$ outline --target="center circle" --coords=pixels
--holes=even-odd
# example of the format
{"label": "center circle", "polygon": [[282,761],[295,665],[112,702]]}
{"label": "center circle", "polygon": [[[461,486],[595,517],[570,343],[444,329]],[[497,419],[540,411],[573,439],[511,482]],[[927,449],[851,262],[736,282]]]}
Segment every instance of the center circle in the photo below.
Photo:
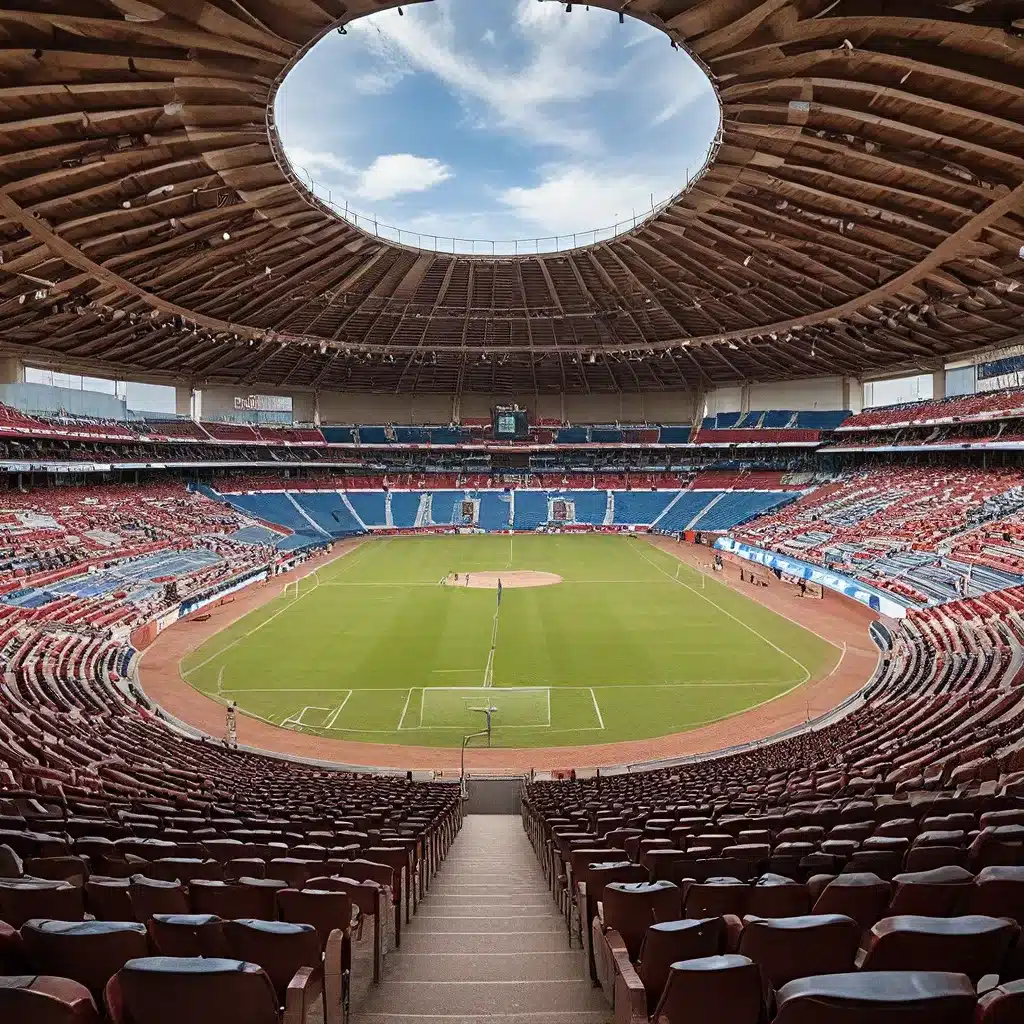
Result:
{"label": "center circle", "polygon": [[287,73],[275,96],[272,120],[294,179],[340,216],[367,232],[413,248],[485,255],[513,255],[566,250],[603,241],[641,225],[702,174],[722,122],[714,85],[693,58],[660,29],[619,10],[523,0],[481,4],[478,0],[439,0],[358,18],[325,35]]}

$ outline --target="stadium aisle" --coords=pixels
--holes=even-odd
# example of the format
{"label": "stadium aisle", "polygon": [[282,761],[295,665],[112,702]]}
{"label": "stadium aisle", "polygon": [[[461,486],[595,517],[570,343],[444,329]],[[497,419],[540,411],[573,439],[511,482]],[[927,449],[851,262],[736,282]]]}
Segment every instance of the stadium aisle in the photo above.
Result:
{"label": "stadium aisle", "polygon": [[609,1016],[599,992],[585,978],[584,954],[577,948],[570,950],[565,923],[556,910],[539,865],[517,815],[469,815],[411,925],[403,932],[401,949],[392,954],[383,982],[353,1016],[353,1024],[376,1024],[407,1019],[418,1024],[463,1024],[492,1021],[496,1024],[599,1024]]}

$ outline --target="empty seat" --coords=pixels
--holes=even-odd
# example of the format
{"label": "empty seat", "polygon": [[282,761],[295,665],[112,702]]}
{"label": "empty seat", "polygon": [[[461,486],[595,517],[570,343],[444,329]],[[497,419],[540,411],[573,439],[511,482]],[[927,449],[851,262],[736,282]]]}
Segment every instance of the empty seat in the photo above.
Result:
{"label": "empty seat", "polygon": [[751,890],[750,886],[734,877],[709,878],[706,882],[690,885],[685,894],[685,917],[704,918],[729,914],[741,917],[746,913]]}
{"label": "empty seat", "polygon": [[[323,991],[323,977],[322,946],[316,929],[310,924],[270,921],[236,920],[223,922],[224,933],[230,953],[234,958],[257,964],[265,971],[274,986],[279,1006],[284,1007],[292,979],[303,968],[311,969],[314,983]],[[324,1000],[324,1011],[327,1024],[340,1021],[341,997],[340,988],[336,990],[336,1000],[329,1004]],[[337,958],[340,964],[340,948]]]}
{"label": "empty seat", "polygon": [[747,916],[744,921],[744,927],[739,946],[739,953],[748,957],[756,963],[761,973],[767,992],[799,977],[850,972],[854,969],[861,929],[854,919],[839,914],[798,916],[770,919]]}
{"label": "empty seat", "polygon": [[937,1024],[972,1024],[975,1010],[975,993],[969,979],[961,974],[930,972],[873,972],[804,977],[789,983],[776,993],[777,1012],[773,1024]]}
{"label": "empty seat", "polygon": [[[279,1024],[281,1020],[276,993],[269,977],[258,965],[228,959],[148,957],[129,961],[109,982],[104,997],[108,1014],[113,1024]],[[297,984],[294,996],[289,993],[292,1005],[305,1003],[304,993]]]}
{"label": "empty seat", "polygon": [[632,962],[637,959],[643,939],[649,926],[658,922],[678,919],[681,915],[680,890],[672,882],[661,881],[650,883],[611,883],[605,887],[603,895],[604,926],[621,934]]}
{"label": "empty seat", "polygon": [[126,878],[112,878],[93,875],[85,884],[85,899],[88,912],[100,920],[119,921],[134,920],[134,912],[130,895],[130,880]]}
{"label": "empty seat", "polygon": [[[885,913],[891,898],[891,884],[869,872],[859,872],[840,875],[828,882],[813,904],[812,914],[842,914],[856,920],[862,932],[871,928]],[[808,883],[809,890],[813,888],[812,881]]]}
{"label": "empty seat", "polygon": [[965,974],[976,983],[984,974],[998,973],[1011,945],[1016,939],[1020,930],[1012,920],[978,915],[944,918],[905,915],[885,918],[873,927],[862,969],[866,971],[920,971],[937,970]]}
{"label": "empty seat", "polygon": [[0,1020],[14,1024],[100,1024],[101,1018],[94,1001],[86,987],[68,978],[33,975],[25,976],[0,976]]}
{"label": "empty seat", "polygon": [[148,933],[155,952],[162,956],[183,957],[225,957],[228,952],[221,919],[213,914],[195,914],[173,915],[157,914],[150,918],[147,924]]}
{"label": "empty seat", "polygon": [[132,875],[129,891],[135,920],[144,923],[156,913],[181,914],[188,913],[188,904],[184,888],[177,882],[152,879],[139,875]]}
{"label": "empty seat", "polygon": [[810,910],[810,902],[807,887],[786,877],[773,874],[766,874],[758,878],[748,894],[747,900],[746,913],[760,917],[775,918],[800,916],[808,914]]}
{"label": "empty seat", "polygon": [[911,915],[920,915],[940,917],[953,915],[965,894],[963,887],[973,883],[975,877],[960,866],[945,866],[926,871],[897,874],[893,879],[893,895],[888,911],[888,916]]}
{"label": "empty seat", "polygon": [[671,1024],[759,1024],[765,1013],[761,979],[756,965],[747,957],[734,954],[728,954],[687,960],[672,964],[665,986],[652,1018],[658,1021],[664,1019]]}
{"label": "empty seat", "polygon": [[1019,980],[1002,984],[988,991],[979,999],[976,1016],[976,1024],[1019,1024],[1024,1018],[1024,981]]}
{"label": "empty seat", "polygon": [[[681,961],[717,955],[726,952],[728,941],[727,921],[722,917],[705,919],[688,919],[658,923],[650,926],[644,935],[636,970],[647,996],[648,1014],[653,1011],[665,987],[672,964]],[[733,932],[738,935],[740,922],[734,918]]]}
{"label": "empty seat", "polygon": [[99,1002],[107,982],[128,960],[149,954],[146,927],[140,923],[128,922],[31,920],[22,927],[21,936],[25,951],[34,969],[40,974],[70,978],[87,987]]}
{"label": "empty seat", "polygon": [[0,879],[0,919],[18,929],[27,921],[35,918],[71,921],[81,921],[84,916],[83,890],[64,881],[46,880],[25,877],[14,879]]}
{"label": "empty seat", "polygon": [[991,866],[983,868],[975,877],[973,884],[963,890],[958,910],[962,914],[983,915],[1012,918],[1024,928],[1024,866]]}
{"label": "empty seat", "polygon": [[243,882],[231,883],[203,880],[198,880],[190,886],[189,897],[191,912],[195,914],[213,914],[225,919],[243,918],[273,920],[277,917],[276,903],[277,887],[247,884]]}

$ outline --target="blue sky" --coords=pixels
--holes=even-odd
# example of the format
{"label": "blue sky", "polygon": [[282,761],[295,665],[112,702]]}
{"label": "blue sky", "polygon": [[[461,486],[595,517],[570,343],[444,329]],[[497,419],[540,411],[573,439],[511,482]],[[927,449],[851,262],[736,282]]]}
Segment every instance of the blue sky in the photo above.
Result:
{"label": "blue sky", "polygon": [[616,13],[576,4],[570,14],[551,0],[436,0],[359,19],[348,26],[348,35],[331,32],[292,70],[278,94],[276,118],[290,161],[341,205],[403,228],[448,236],[505,239],[583,232],[638,215],[677,191],[700,164],[718,126],[719,111],[709,81],[683,51],[672,49],[665,34],[629,17],[620,26]]}

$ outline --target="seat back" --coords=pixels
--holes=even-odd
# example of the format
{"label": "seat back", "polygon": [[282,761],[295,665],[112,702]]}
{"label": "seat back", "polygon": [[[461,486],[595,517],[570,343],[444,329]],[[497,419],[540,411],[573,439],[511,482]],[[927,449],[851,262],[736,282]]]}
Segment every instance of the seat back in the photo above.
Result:
{"label": "seat back", "polygon": [[935,970],[965,974],[975,983],[984,975],[999,972],[1008,950],[1019,934],[1020,928],[1012,920],[977,915],[945,918],[905,915],[883,919],[872,928],[863,969],[873,971],[922,971]]}
{"label": "seat back", "polygon": [[623,938],[632,961],[637,959],[642,941],[649,926],[658,922],[678,919],[681,915],[680,890],[672,882],[660,881],[651,883],[612,883],[606,886],[603,892],[604,922],[606,927],[615,929]]}
{"label": "seat back", "polygon": [[891,884],[870,872],[841,874],[827,884],[813,905],[812,914],[842,914],[855,920],[863,932],[874,925],[885,913],[891,898]]}
{"label": "seat back", "polygon": [[326,948],[328,937],[333,929],[347,930],[351,925],[353,901],[349,892],[311,889],[284,889],[277,893],[279,915],[282,921],[312,925],[316,930],[322,947]]}
{"label": "seat back", "polygon": [[188,904],[184,888],[177,882],[152,879],[141,875],[132,875],[129,889],[135,920],[144,923],[156,913],[181,914],[188,913]]}
{"label": "seat back", "polygon": [[149,919],[147,928],[153,950],[161,956],[182,957],[227,957],[228,951],[221,919],[215,915],[205,914],[170,915],[158,914]]}
{"label": "seat back", "polygon": [[276,905],[277,892],[274,888],[242,884],[198,880],[190,886],[189,899],[192,914],[216,915],[224,919],[245,918],[272,920],[277,918]]}
{"label": "seat back", "polygon": [[30,920],[21,928],[21,938],[32,967],[40,974],[71,978],[88,988],[99,1002],[107,982],[128,960],[147,955],[149,951],[145,925],[133,922]]}
{"label": "seat back", "polygon": [[976,1024],[1017,1024],[1024,1019],[1024,979],[1002,984],[988,991],[978,1001]]}
{"label": "seat back", "polygon": [[70,921],[81,921],[84,916],[83,889],[65,881],[47,880],[25,877],[14,879],[0,879],[0,919],[18,929],[27,921],[33,919],[48,919]]}
{"label": "seat back", "polygon": [[279,1024],[278,1000],[270,979],[258,965],[228,959],[197,958],[148,957],[129,961],[107,984],[105,1002],[112,1024]]}
{"label": "seat back", "polygon": [[87,909],[96,919],[112,921],[134,920],[134,912],[130,895],[130,881],[126,878],[99,877],[94,875],[85,884],[85,900]]}
{"label": "seat back", "polygon": [[730,914],[741,917],[746,914],[751,891],[751,887],[734,877],[723,876],[709,879],[705,882],[691,885],[685,894],[685,916],[695,918],[704,918]]}
{"label": "seat back", "polygon": [[748,957],[730,954],[685,960],[671,965],[668,979],[652,1018],[660,1022],[665,1019],[670,1024],[759,1024],[765,1019],[765,1007],[760,976],[756,965]]}
{"label": "seat back", "polygon": [[224,933],[231,956],[260,966],[270,978],[276,992],[279,1005],[283,1006],[288,985],[300,967],[320,968],[322,956],[321,944],[316,929],[310,924],[245,919],[224,922]]}
{"label": "seat back", "polygon": [[956,913],[958,904],[964,896],[963,886],[973,884],[974,876],[963,868],[955,865],[935,868],[930,870],[897,874],[893,879],[893,897],[887,912],[888,916],[913,915],[946,917]]}
{"label": "seat back", "polygon": [[672,964],[680,961],[716,955],[724,951],[726,940],[725,922],[722,917],[703,919],[687,919],[657,923],[649,926],[643,938],[636,970],[647,995],[648,1013],[652,1013],[664,990]]}
{"label": "seat back", "polygon": [[101,1018],[94,1001],[86,987],[68,978],[33,975],[23,976],[0,976],[0,1020],[14,1024],[100,1024]]}
{"label": "seat back", "polygon": [[964,975],[934,972],[861,972],[801,978],[785,985],[776,995],[777,1012],[773,1024],[901,1024],[973,1024],[976,995],[970,982]]}
{"label": "seat back", "polygon": [[800,977],[850,972],[854,969],[861,929],[853,919],[842,915],[808,915],[775,919],[747,917],[740,941],[739,953],[748,957],[757,964],[766,988],[778,988],[790,981]]}

